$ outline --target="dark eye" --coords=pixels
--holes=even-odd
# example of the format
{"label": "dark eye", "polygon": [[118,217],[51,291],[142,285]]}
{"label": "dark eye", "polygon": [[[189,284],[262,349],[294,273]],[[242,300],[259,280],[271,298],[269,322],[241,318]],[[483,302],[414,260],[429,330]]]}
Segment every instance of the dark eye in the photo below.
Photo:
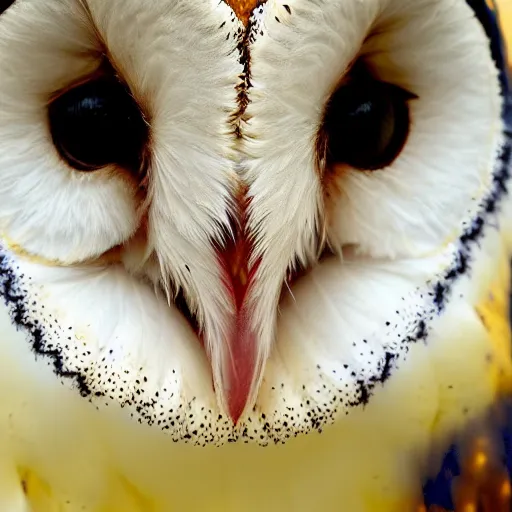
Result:
{"label": "dark eye", "polygon": [[1,0],[0,3],[0,14],[1,14],[5,11],[13,4],[15,0]]}
{"label": "dark eye", "polygon": [[148,140],[148,129],[138,106],[126,86],[114,78],[102,78],[79,85],[57,97],[49,106],[49,123],[54,144],[61,156],[74,168],[81,171],[93,171],[110,164],[116,164],[138,172],[142,164],[144,150]]}
{"label": "dark eye", "polygon": [[346,84],[341,86],[333,95],[328,103],[323,124],[323,131],[326,138],[326,153],[327,165],[343,163],[360,170],[375,170],[384,168],[393,162],[403,149],[409,133],[410,122],[408,101],[416,96],[394,85],[378,81],[366,74],[358,74]]}

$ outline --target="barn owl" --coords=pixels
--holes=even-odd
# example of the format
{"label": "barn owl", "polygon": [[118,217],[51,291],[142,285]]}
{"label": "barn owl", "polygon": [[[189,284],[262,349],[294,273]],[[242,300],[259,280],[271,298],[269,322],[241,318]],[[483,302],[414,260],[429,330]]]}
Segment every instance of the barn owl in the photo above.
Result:
{"label": "barn owl", "polygon": [[[512,141],[506,62],[493,9],[482,0],[10,0],[0,6],[0,511],[267,511],[419,512],[433,506],[476,510],[481,484],[491,511],[506,510],[511,488],[500,463],[505,449],[497,432],[512,389],[512,364],[508,316],[509,262],[512,249],[512,206],[508,192]],[[458,460],[465,468],[456,487],[446,488],[452,505],[427,492],[436,482],[449,446],[456,446]]]}

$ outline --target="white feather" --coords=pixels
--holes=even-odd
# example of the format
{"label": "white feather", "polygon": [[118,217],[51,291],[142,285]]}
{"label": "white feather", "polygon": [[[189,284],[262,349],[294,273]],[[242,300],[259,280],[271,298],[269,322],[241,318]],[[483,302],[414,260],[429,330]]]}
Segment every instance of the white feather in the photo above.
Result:
{"label": "white feather", "polygon": [[[371,501],[392,512],[419,491],[421,464],[434,442],[446,442],[451,431],[467,423],[463,408],[478,416],[496,398],[486,361],[491,342],[474,308],[488,292],[498,260],[509,257],[503,241],[509,230],[510,200],[499,185],[502,168],[496,160],[502,142],[498,80],[483,31],[463,0],[294,0],[284,4],[271,0],[254,13],[249,37],[250,77],[243,77],[239,44],[244,30],[226,5],[196,0],[20,0],[0,17],[0,296],[0,450],[0,496],[11,511],[37,507],[33,490],[23,492],[22,480],[39,494],[64,510],[170,510],[174,509],[271,510],[332,509],[342,495],[346,511],[373,511]],[[52,93],[92,74],[106,54],[151,123],[149,194],[141,198],[139,188],[119,169],[109,168],[84,177],[62,163],[52,145],[46,119],[46,104]],[[363,55],[377,76],[416,92],[411,135],[402,155],[387,170],[369,174],[346,171],[336,182],[341,192],[328,194],[317,164],[316,136],[328,98],[357,55]],[[235,214],[235,191],[246,185],[251,199],[248,224],[259,266],[249,300],[261,366],[246,413],[236,426],[223,414],[222,361],[226,359],[226,322],[233,310],[214,247],[230,235],[229,214]],[[211,361],[169,298],[180,286],[203,327]],[[116,266],[86,263],[120,243],[124,252]],[[311,268],[289,288],[285,276],[297,263]],[[235,86],[249,83],[247,112],[240,112]],[[281,450],[271,446],[265,454],[242,441],[264,444],[288,442]],[[340,257],[317,261],[325,240]],[[186,444],[223,445],[223,449],[198,451]],[[467,265],[449,278],[462,254]],[[147,239],[140,245],[135,237],[147,226]],[[234,136],[233,118],[240,126],[242,138]],[[436,303],[436,282],[444,293]],[[487,199],[498,209],[486,211]]]}

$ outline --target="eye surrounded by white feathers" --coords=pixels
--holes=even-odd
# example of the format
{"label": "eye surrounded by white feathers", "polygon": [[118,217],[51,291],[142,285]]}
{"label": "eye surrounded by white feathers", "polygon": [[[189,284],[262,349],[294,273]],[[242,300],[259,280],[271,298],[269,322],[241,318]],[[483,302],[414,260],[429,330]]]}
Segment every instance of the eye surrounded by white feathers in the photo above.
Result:
{"label": "eye surrounded by white feathers", "polygon": [[[185,443],[223,445],[229,441],[280,442],[335,424],[342,429],[346,417],[377,399],[378,391],[401,381],[404,401],[411,361],[419,362],[428,347],[444,345],[438,327],[481,296],[475,280],[486,279],[485,266],[501,240],[494,221],[504,197],[506,140],[502,118],[503,96],[486,34],[464,0],[305,0],[259,3],[245,25],[225,3],[170,0],[18,0],[0,16],[0,291],[6,302],[0,326],[15,325],[16,349],[2,339],[4,357],[22,370],[36,358],[34,380],[43,379],[48,390],[62,381],[98,407],[110,406]],[[469,396],[463,395],[460,408],[438,420],[448,427],[458,420]],[[488,389],[480,389],[470,399],[482,408]]]}
{"label": "eye surrounded by white feathers", "polygon": [[[69,0],[65,9],[58,3],[42,6],[26,0],[5,13],[3,27],[13,52],[29,52],[37,38],[30,21],[40,17],[49,29],[59,26],[40,48],[46,58],[18,65],[17,77],[0,83],[6,123],[2,145],[4,184],[0,189],[3,238],[26,254],[66,264],[83,262],[96,272],[106,252],[137,279],[149,279],[173,300],[176,294],[201,341],[174,341],[194,345],[194,354],[203,344],[210,359],[221,409],[237,419],[250,403],[265,412],[274,401],[264,391],[284,383],[284,373],[262,380],[267,360],[293,358],[287,347],[304,355],[294,377],[301,386],[287,390],[297,401],[317,377],[300,377],[303,368],[317,368],[323,359],[303,351],[313,342],[302,335],[278,334],[289,318],[312,310],[310,303],[286,306],[286,280],[298,287],[291,274],[296,263],[309,271],[300,281],[314,298],[320,277],[332,264],[318,263],[315,254],[327,247],[341,257],[332,278],[344,289],[348,279],[334,276],[369,264],[371,271],[383,263],[364,258],[425,258],[423,268],[448,265],[464,221],[477,213],[500,141],[500,105],[497,72],[489,74],[490,57],[482,32],[464,4],[420,2],[403,10],[390,1],[385,8],[377,2],[327,7],[327,22],[321,35],[314,29],[319,10],[304,3],[275,20],[260,6],[251,24],[251,85],[238,93],[247,99],[247,110],[237,106],[236,79],[241,69],[232,52],[233,27],[225,27],[212,38],[224,38],[223,51],[213,49],[209,40],[167,32],[164,38],[139,34],[138,15],[131,3],[121,18],[112,18],[112,7]],[[398,331],[404,340],[418,329],[407,318],[427,306],[410,298],[404,310],[401,299],[435,276],[429,271],[383,305],[370,323],[357,323],[356,296],[368,286],[364,278],[357,280],[349,302],[339,299],[318,313],[330,330],[313,340],[348,375],[334,379],[326,372],[333,399],[348,403],[357,392],[360,372],[376,372],[388,351],[395,358],[406,346],[391,340]],[[343,339],[365,339],[376,333],[373,350],[360,363],[347,365]],[[149,151],[144,189],[137,180],[127,179],[123,168],[140,169],[145,151]],[[244,138],[230,140],[231,103]],[[387,349],[381,331],[391,315],[397,331],[388,331],[393,349]],[[197,77],[204,58],[219,63],[219,70]],[[292,63],[284,89],[276,59]],[[112,77],[98,76],[107,54]],[[196,48],[191,62],[184,54],[188,44]],[[188,387],[188,370],[175,385]],[[159,10],[143,12],[156,24]],[[396,259],[397,272],[403,273],[406,260]],[[326,138],[325,155],[314,140]],[[169,354],[172,368],[185,362]],[[204,392],[194,387],[187,401]],[[236,206],[243,193],[249,206]],[[4,73],[11,62],[4,51]],[[415,44],[403,44],[413,33]],[[461,71],[472,75],[460,82]],[[241,225],[233,231],[231,218]],[[86,176],[77,171],[95,169]]]}
{"label": "eye surrounded by white feathers", "polygon": [[142,114],[127,88],[118,79],[102,77],[75,86],[53,98],[49,106],[49,120],[53,143],[65,161],[74,169],[85,171],[94,171],[106,166],[115,164],[137,172],[142,170],[144,152],[148,143],[147,136],[147,127]]}
{"label": "eye surrounded by white feathers", "polygon": [[334,92],[327,104],[319,136],[319,158],[326,161],[327,167],[344,164],[359,170],[378,170],[389,166],[397,157],[405,145],[410,127],[410,119],[408,102],[416,96],[391,84],[379,82],[365,72],[363,63],[347,73],[348,80]]}

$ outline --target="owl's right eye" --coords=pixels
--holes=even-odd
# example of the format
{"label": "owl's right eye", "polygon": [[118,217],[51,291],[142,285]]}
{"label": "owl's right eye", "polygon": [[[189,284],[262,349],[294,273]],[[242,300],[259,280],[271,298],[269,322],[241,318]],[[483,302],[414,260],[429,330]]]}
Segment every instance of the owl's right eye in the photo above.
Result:
{"label": "owl's right eye", "polygon": [[56,97],[50,104],[48,110],[50,129],[54,144],[62,158],[73,168],[80,171],[94,171],[111,164],[119,165],[132,171],[138,171],[142,164],[144,151],[148,138],[148,127],[136,102],[125,85],[116,79],[108,77],[87,82],[71,89]]}

